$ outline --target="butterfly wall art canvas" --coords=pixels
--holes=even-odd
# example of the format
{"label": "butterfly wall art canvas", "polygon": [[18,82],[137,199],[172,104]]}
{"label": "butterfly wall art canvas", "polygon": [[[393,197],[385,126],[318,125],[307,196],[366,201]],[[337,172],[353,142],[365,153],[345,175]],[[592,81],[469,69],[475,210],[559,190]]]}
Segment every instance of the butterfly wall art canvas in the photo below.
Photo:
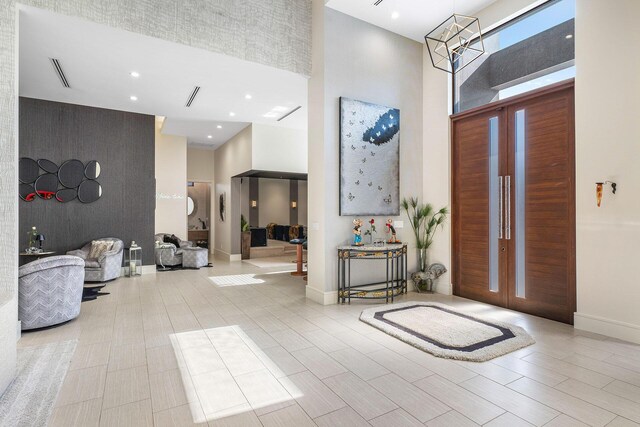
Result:
{"label": "butterfly wall art canvas", "polygon": [[[376,215],[399,215],[399,153],[400,131],[400,113],[399,109],[374,104],[347,98],[341,96],[340,101],[340,215],[347,216]],[[360,185],[361,179],[369,185]]]}

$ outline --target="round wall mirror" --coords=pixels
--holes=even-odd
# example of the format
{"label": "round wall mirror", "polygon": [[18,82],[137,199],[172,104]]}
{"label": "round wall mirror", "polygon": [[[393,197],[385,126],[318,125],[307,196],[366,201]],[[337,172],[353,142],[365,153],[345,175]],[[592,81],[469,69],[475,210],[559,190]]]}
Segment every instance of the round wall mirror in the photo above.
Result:
{"label": "round wall mirror", "polygon": [[71,201],[77,198],[79,192],[75,189],[66,188],[64,189],[58,190],[56,194],[56,198],[59,202],[64,203],[70,202]]}
{"label": "round wall mirror", "polygon": [[38,196],[44,199],[50,199],[54,197],[57,191],[58,185],[58,177],[54,174],[48,173],[39,176],[35,182],[34,186],[36,192]]}
{"label": "round wall mirror", "polygon": [[187,201],[187,212],[188,216],[191,216],[196,210],[196,203],[194,199],[190,196],[188,196]]}
{"label": "round wall mirror", "polygon": [[64,187],[71,188],[75,188],[79,186],[82,182],[85,176],[85,168],[83,163],[78,160],[69,160],[63,163],[60,167],[58,173],[58,177],[60,182]]}
{"label": "round wall mirror", "polygon": [[102,193],[102,189],[99,183],[95,181],[91,180],[84,180],[80,185],[78,189],[78,199],[83,203],[91,203],[96,201],[100,198]]}
{"label": "round wall mirror", "polygon": [[35,190],[32,184],[27,184],[21,183],[19,186],[19,195],[21,199],[25,201],[30,202],[34,200],[36,196]]}
{"label": "round wall mirror", "polygon": [[96,179],[100,176],[101,170],[99,162],[95,160],[91,160],[87,165],[85,169],[85,174],[86,178],[91,179]]}
{"label": "round wall mirror", "polygon": [[54,174],[58,172],[58,165],[55,163],[49,160],[45,159],[38,159],[37,163],[41,169],[48,173],[54,173]]}
{"label": "round wall mirror", "polygon": [[39,173],[39,167],[37,162],[30,158],[24,157],[19,159],[19,182],[27,184],[31,184],[37,180]]}

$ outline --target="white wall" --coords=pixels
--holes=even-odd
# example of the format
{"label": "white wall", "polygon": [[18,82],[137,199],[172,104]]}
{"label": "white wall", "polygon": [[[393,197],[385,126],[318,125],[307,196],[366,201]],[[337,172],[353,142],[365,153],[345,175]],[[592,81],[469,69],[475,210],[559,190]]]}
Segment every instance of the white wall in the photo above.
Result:
{"label": "white wall", "polygon": [[308,137],[306,130],[286,128],[253,123],[252,126],[253,130],[252,145],[252,169],[257,170],[302,173],[307,173]]}
{"label": "white wall", "polygon": [[[320,0],[313,3],[313,73],[310,81],[309,102],[309,193],[313,195],[309,200],[309,277],[306,296],[322,303],[335,303],[337,298],[336,265],[336,246],[351,241],[352,217],[342,217],[338,215],[339,155],[339,97],[343,96],[399,108],[401,112],[400,157],[400,198],[422,194],[422,83],[423,73],[421,44],[329,9],[321,7]],[[417,255],[412,248],[409,257],[409,269],[415,268]],[[398,230],[399,237],[409,239],[411,234],[408,228]],[[378,236],[382,236],[384,218],[378,217]],[[397,219],[406,220],[402,213]]]}
{"label": "white wall", "polygon": [[214,150],[187,147],[187,179],[190,181],[213,182],[214,178],[214,164],[215,154]]}
{"label": "white wall", "polygon": [[[433,67],[426,46],[423,46],[423,123],[423,190],[421,202],[430,203],[437,209],[444,206],[451,207],[451,168],[449,123],[450,103],[449,77],[446,73]],[[440,262],[451,270],[451,231],[449,218],[442,228],[437,231],[428,254],[429,263]],[[435,281],[436,293],[452,294],[450,271]]]}
{"label": "white wall", "polygon": [[[576,0],[576,153],[577,173],[576,182],[577,238],[577,312],[575,316],[576,327],[640,343],[640,285],[637,265],[640,255],[640,170],[637,163],[640,155],[640,57],[634,54],[626,55],[617,67],[602,58],[602,52],[612,52],[611,28],[615,28],[615,40],[624,40],[624,52],[637,52],[640,48],[640,33],[637,28],[637,18],[640,14],[640,3],[636,0],[619,0],[613,4],[597,0]],[[618,183],[617,195],[612,195],[609,186],[605,189],[601,208],[596,207],[595,182],[609,180]]]}
{"label": "white wall", "polygon": [[298,183],[298,198],[297,202],[298,218],[298,225],[308,225],[307,217],[308,213],[308,188],[307,181],[299,180]]}
{"label": "white wall", "polygon": [[274,179],[260,178],[258,183],[259,189],[259,227],[265,227],[268,223],[285,224],[290,224],[290,181],[285,179]]}
{"label": "white wall", "polygon": [[187,239],[187,212],[186,203],[187,189],[186,185],[187,177],[187,142],[185,137],[163,135],[160,131],[160,122],[156,120],[155,155],[156,196],[155,227],[156,233],[171,233],[183,239]]}
{"label": "white wall", "polygon": [[[215,151],[214,165],[215,189],[212,195],[214,202],[213,218],[214,230],[214,245],[215,253],[227,259],[239,259],[240,249],[240,239],[232,239],[232,227],[238,230],[239,235],[241,210],[240,205],[240,179],[232,179],[231,177],[250,170],[252,165],[251,143],[252,137],[252,127],[248,126]],[[219,217],[219,197],[221,193],[226,193],[226,217],[224,223]]]}

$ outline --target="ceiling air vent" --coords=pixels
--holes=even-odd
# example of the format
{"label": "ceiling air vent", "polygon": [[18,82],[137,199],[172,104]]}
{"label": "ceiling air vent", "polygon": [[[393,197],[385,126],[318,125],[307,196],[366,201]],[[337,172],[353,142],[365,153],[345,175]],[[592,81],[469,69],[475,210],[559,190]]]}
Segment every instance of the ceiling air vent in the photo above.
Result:
{"label": "ceiling air vent", "polygon": [[52,65],[62,84],[65,88],[71,88],[58,59],[53,58],[49,58]]}
{"label": "ceiling air vent", "polygon": [[277,121],[280,121],[284,119],[292,114],[301,108],[301,106],[298,106],[296,107],[279,118],[278,117]]}
{"label": "ceiling air vent", "polygon": [[185,106],[189,108],[192,104],[198,93],[201,88],[200,86],[195,86],[188,99]]}

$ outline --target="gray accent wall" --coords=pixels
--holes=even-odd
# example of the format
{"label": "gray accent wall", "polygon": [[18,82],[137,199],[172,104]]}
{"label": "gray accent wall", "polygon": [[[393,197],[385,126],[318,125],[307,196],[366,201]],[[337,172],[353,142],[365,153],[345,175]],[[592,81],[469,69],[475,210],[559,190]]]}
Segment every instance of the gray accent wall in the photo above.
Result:
{"label": "gray accent wall", "polygon": [[154,159],[155,155],[154,116],[25,98],[20,98],[19,141],[19,156],[36,159],[48,159],[59,165],[70,159],[77,159],[86,164],[89,160],[97,160],[101,166],[101,174],[97,180],[102,185],[102,197],[94,203],[85,204],[75,200],[67,203],[37,198],[31,202],[19,201],[19,235],[20,249],[27,247],[27,232],[34,225],[46,238],[44,248],[63,254],[69,250],[77,249],[87,242],[104,237],[118,237],[128,246],[134,239],[143,249],[143,264],[150,265],[154,263],[153,247],[155,199]]}
{"label": "gray accent wall", "polygon": [[[259,178],[243,178],[248,179],[249,185],[249,218],[248,220],[251,227],[259,227],[259,211],[260,207],[259,192]],[[256,207],[251,207],[251,201],[254,200],[258,203]]]}

